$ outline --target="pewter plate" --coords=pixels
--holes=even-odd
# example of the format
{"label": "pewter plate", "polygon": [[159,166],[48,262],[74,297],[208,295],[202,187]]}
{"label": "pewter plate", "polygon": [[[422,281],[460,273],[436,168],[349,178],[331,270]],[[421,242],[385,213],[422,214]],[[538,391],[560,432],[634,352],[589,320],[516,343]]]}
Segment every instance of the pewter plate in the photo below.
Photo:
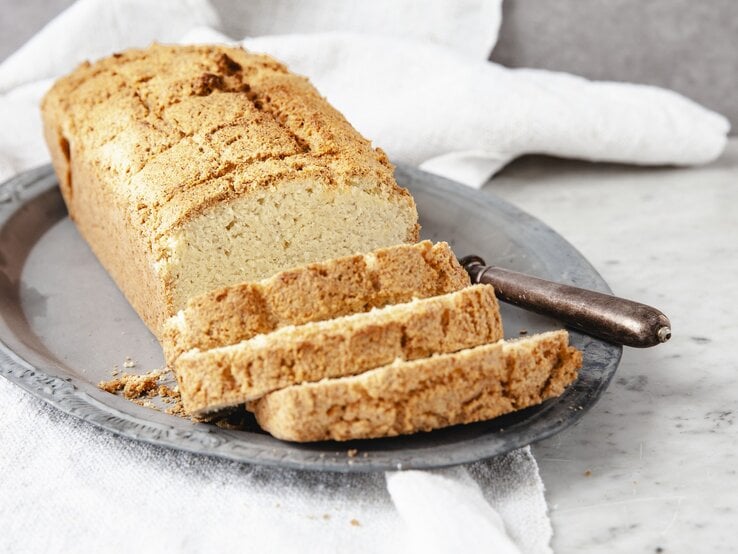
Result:
{"label": "pewter plate", "polygon": [[[154,339],[95,258],[68,218],[51,167],[45,166],[20,175],[0,186],[0,374],[61,410],[108,431],[144,442],[257,464],[326,471],[356,472],[449,466],[495,456],[553,435],[578,421],[607,387],[620,361],[621,348],[572,331],[571,342],[585,353],[580,378],[560,397],[535,407],[490,421],[410,436],[343,443],[329,442],[301,445],[279,441],[260,431],[253,421],[246,430],[226,430],[212,425],[194,422],[137,405],[96,388],[96,383],[111,378],[111,370],[129,356],[137,361],[136,371],[143,372],[163,365],[162,352]],[[474,253],[499,266],[609,293],[608,286],[589,263],[571,245],[543,223],[498,198],[401,165],[395,177],[415,195],[425,239],[449,241],[459,256]],[[530,333],[562,327],[555,321],[505,305],[501,306],[507,337],[518,336],[522,329]],[[347,456],[349,448],[359,451],[356,457]]]}

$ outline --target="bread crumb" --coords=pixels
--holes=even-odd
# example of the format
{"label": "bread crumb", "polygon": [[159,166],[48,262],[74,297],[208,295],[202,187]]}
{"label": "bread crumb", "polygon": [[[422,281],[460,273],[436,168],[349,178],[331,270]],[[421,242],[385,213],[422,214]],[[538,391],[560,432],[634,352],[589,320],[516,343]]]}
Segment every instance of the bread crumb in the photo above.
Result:
{"label": "bread crumb", "polygon": [[324,513],[322,517],[323,517],[324,520],[330,520],[331,517],[330,514],[326,513]]}
{"label": "bread crumb", "polygon": [[[178,387],[171,387],[161,381],[170,379],[174,380],[170,369],[165,367],[153,370],[143,375],[124,373],[111,380],[98,382],[99,389],[115,394],[122,392],[122,396],[138,405],[176,416],[197,421],[197,419],[189,416],[183,407]],[[165,408],[150,401],[156,398],[169,406]],[[118,367],[114,366],[113,375],[116,376],[118,372]],[[135,364],[128,356],[125,362]]]}
{"label": "bread crumb", "polygon": [[185,418],[188,418],[188,415],[184,409],[180,400],[172,406],[166,409],[165,412],[167,414]]}
{"label": "bread crumb", "polygon": [[240,430],[242,427],[229,421],[228,418],[220,418],[222,419],[217,419],[210,421],[218,427],[223,429],[232,430]]}
{"label": "bread crumb", "polygon": [[132,368],[137,366],[136,362],[129,356],[127,356],[124,361],[123,363],[123,367],[126,368]]}
{"label": "bread crumb", "polygon": [[592,475],[592,471],[591,470],[587,470],[584,472],[584,476],[586,477],[590,477]]}
{"label": "bread crumb", "polygon": [[180,396],[178,391],[169,387],[165,385],[160,385],[157,392],[158,396],[165,398],[179,398]]}
{"label": "bread crumb", "polygon": [[[138,405],[154,409],[160,412],[190,420],[195,423],[208,423],[227,430],[253,430],[254,424],[248,412],[236,410],[225,412],[221,412],[200,417],[187,413],[182,403],[180,394],[177,388],[171,388],[166,385],[156,383],[149,389],[147,383],[146,390],[139,396],[133,393],[126,394],[124,386],[125,381],[138,379],[148,383],[148,375],[131,375],[125,374],[119,378],[109,381],[103,381],[98,384],[98,388],[114,394],[123,391],[123,396],[128,400]],[[152,403],[148,399],[157,400],[167,406]],[[133,387],[129,387],[128,391],[135,391]]]}
{"label": "bread crumb", "polygon": [[351,526],[357,527],[361,525],[359,521],[358,520],[354,518],[353,520],[352,518],[350,522]]}
{"label": "bread crumb", "polygon": [[123,388],[122,379],[114,379],[107,381],[100,381],[97,386],[102,390],[114,394]]}
{"label": "bread crumb", "polygon": [[358,452],[358,450],[356,449],[349,449],[347,452],[347,456],[350,458],[354,458],[357,456]]}
{"label": "bread crumb", "polygon": [[155,397],[161,387],[158,382],[160,378],[167,370],[165,369],[157,369],[145,374],[140,375],[125,373],[114,379],[107,381],[102,381],[97,384],[100,389],[114,394],[122,391],[124,397],[130,400],[140,399],[143,397]]}

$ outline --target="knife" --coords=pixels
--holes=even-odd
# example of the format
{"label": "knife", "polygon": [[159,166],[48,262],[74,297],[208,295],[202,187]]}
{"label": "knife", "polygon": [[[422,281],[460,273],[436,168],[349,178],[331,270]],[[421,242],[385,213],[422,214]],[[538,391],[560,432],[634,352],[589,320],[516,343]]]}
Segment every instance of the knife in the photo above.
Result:
{"label": "knife", "polygon": [[498,299],[533,312],[553,317],[580,331],[612,343],[639,348],[651,347],[668,341],[671,337],[671,325],[669,320],[660,310],[644,304],[603,293],[558,283],[497,267],[488,266],[480,256],[470,255],[458,260],[469,274],[473,284],[493,284]]}

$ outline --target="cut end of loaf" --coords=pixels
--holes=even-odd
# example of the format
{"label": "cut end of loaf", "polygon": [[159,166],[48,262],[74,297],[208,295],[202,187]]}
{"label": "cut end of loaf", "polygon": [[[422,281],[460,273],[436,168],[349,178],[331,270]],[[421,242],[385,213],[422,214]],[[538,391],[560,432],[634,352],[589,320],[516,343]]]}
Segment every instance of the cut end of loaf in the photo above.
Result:
{"label": "cut end of loaf", "polygon": [[391,196],[359,187],[327,187],[319,181],[291,181],[259,190],[225,204],[218,204],[189,221],[167,239],[167,256],[163,269],[170,275],[173,306],[175,310],[182,309],[190,298],[232,284],[263,279],[280,271],[310,263],[417,240],[418,229],[416,207],[403,196]]}
{"label": "cut end of loaf", "polygon": [[204,350],[236,343],[287,325],[299,325],[367,311],[371,309],[449,293],[469,286],[470,280],[447,243],[423,241],[416,244],[404,244],[375,250],[365,255],[351,255],[290,269],[258,282],[249,282],[217,289],[189,300],[186,308],[167,321],[161,339],[167,362],[172,366],[181,353],[195,348]]}

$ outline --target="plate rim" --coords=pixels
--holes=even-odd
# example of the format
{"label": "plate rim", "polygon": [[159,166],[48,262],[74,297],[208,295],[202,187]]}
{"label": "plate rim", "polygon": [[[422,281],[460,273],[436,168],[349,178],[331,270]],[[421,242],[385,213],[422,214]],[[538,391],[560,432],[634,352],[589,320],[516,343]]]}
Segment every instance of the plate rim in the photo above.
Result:
{"label": "plate rim", "polygon": [[[223,429],[204,424],[190,424],[186,429],[153,421],[144,417],[150,410],[136,406],[129,412],[124,412],[96,398],[101,391],[91,384],[73,377],[52,374],[48,369],[37,367],[7,345],[2,334],[7,329],[4,320],[0,320],[0,374],[29,393],[63,412],[123,437],[207,456],[215,456],[241,462],[293,469],[353,473],[373,472],[402,469],[428,469],[452,466],[486,459],[547,438],[578,422],[598,400],[613,378],[622,357],[622,347],[594,339],[587,341],[608,352],[607,374],[589,396],[590,403],[571,413],[566,421],[561,420],[536,433],[514,433],[514,427],[471,439],[471,447],[448,453],[443,461],[433,460],[426,461],[422,453],[438,447],[428,446],[411,450],[413,461],[406,463],[377,460],[371,456],[351,458],[345,455],[352,443],[334,443],[340,445],[336,453],[312,453],[312,462],[305,456],[295,458],[279,456],[275,449],[266,445],[243,444],[244,440]],[[468,201],[489,205],[523,222],[527,233],[544,235],[565,247],[569,256],[588,274],[593,288],[610,293],[610,288],[599,273],[579,251],[548,225],[493,193],[477,191],[439,176],[400,164],[395,172],[401,177],[397,181],[423,179],[426,193],[441,196],[457,195]],[[30,199],[57,186],[52,166],[47,164],[23,172],[0,184],[0,228]],[[506,439],[505,447],[500,448],[500,438]],[[539,414],[545,416],[545,409]],[[268,443],[277,439],[269,438]]]}

